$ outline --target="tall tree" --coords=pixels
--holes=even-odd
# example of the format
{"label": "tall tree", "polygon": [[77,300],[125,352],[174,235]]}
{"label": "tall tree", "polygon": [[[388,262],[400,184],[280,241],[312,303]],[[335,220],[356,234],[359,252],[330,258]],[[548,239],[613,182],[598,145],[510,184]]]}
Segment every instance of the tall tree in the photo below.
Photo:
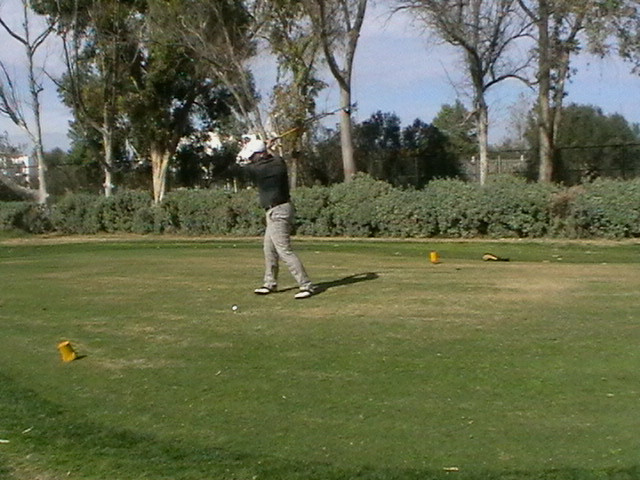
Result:
{"label": "tall tree", "polygon": [[[34,19],[29,0],[21,0],[22,22],[21,30],[9,25],[0,15],[0,25],[14,41],[18,42],[24,50],[27,66],[27,83],[29,101],[23,101],[20,94],[19,81],[11,76],[9,69],[4,62],[0,60],[0,114],[7,117],[27,134],[33,145],[38,167],[38,191],[20,190],[22,194],[31,197],[41,204],[45,204],[48,197],[46,178],[47,167],[45,158],[42,134],[41,108],[41,96],[43,89],[43,68],[38,65],[37,55],[54,28],[55,19],[51,19],[45,24],[34,28]],[[0,175],[0,180],[11,188],[16,187],[5,177]],[[30,112],[30,118],[25,111],[25,104],[29,104]]]}
{"label": "tall tree", "polygon": [[320,39],[328,66],[340,89],[340,105],[342,109],[340,115],[340,132],[344,179],[348,183],[356,173],[353,144],[353,128],[351,115],[352,109],[352,77],[355,55],[361,30],[363,25],[367,6],[367,0],[305,0],[306,7]]}
{"label": "tall tree", "polygon": [[152,169],[153,197],[155,203],[160,203],[166,191],[169,165],[182,138],[192,133],[194,126],[194,114],[197,107],[203,107],[210,113],[214,111],[224,111],[223,94],[194,60],[194,51],[175,36],[177,19],[188,3],[182,0],[147,0],[144,15],[139,15],[140,27],[140,40],[137,68],[133,71],[134,87],[125,98],[126,111],[124,115],[132,144],[139,156],[150,161]]}
{"label": "tall tree", "polygon": [[480,166],[480,183],[484,184],[487,176],[488,168],[489,108],[486,97],[488,90],[506,79],[517,78],[526,81],[523,74],[530,62],[530,57],[518,58],[514,53],[517,42],[528,35],[531,22],[518,13],[516,0],[398,0],[401,9],[408,9],[422,22],[435,32],[442,40],[460,49],[462,53],[467,76],[472,92],[473,114],[476,124]]}
{"label": "tall tree", "polygon": [[563,101],[566,94],[566,85],[571,73],[570,65],[571,57],[580,50],[580,35],[590,14],[596,14],[597,0],[518,0],[521,9],[535,25],[535,37],[536,45],[534,50],[537,57],[537,67],[536,80],[538,93],[537,116],[539,143],[539,168],[538,179],[542,182],[551,182],[554,178],[553,174],[556,138],[561,121]]}
{"label": "tall tree", "polygon": [[59,13],[63,19],[58,32],[63,41],[67,72],[58,84],[64,101],[74,112],[76,131],[94,131],[100,135],[102,151],[101,165],[104,173],[103,191],[106,197],[111,195],[114,182],[115,155],[119,118],[123,94],[132,87],[130,71],[138,57],[137,31],[131,29],[140,25],[133,20],[138,13],[133,0],[89,0],[85,2],[55,0],[51,2],[42,2],[42,7]]}

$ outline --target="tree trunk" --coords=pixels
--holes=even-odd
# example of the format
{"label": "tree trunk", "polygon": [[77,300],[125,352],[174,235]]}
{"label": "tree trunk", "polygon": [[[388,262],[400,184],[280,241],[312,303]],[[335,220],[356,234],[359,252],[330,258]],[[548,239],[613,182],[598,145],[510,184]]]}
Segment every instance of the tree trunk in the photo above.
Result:
{"label": "tree trunk", "polygon": [[554,135],[553,117],[550,104],[551,86],[551,67],[549,31],[549,13],[546,1],[541,0],[539,9],[538,30],[539,35],[538,42],[538,123],[539,149],[539,182],[551,182],[553,177]]}
{"label": "tree trunk", "polygon": [[340,115],[340,125],[341,149],[343,162],[344,182],[351,182],[356,172],[356,168],[354,158],[353,135],[353,130],[351,116],[351,93],[348,89],[341,88],[341,105],[342,109]]}
{"label": "tree trunk", "polygon": [[154,204],[158,205],[162,202],[166,189],[166,178],[170,157],[170,153],[165,149],[157,147],[151,147],[150,154],[152,166],[152,172],[153,190]]}
{"label": "tree trunk", "polygon": [[38,192],[37,199],[38,203],[42,205],[46,204],[48,196],[47,186],[46,179],[46,173],[47,169],[46,164],[44,159],[44,155],[42,146],[41,144],[36,147],[36,156],[38,164]]}
{"label": "tree trunk", "polygon": [[113,136],[112,132],[106,126],[102,131],[103,142],[104,160],[103,171],[104,169],[104,181],[103,185],[105,197],[110,197],[113,192],[113,177],[112,173],[113,167]]}
{"label": "tree trunk", "polygon": [[[31,99],[31,106],[34,118],[34,134],[31,136],[34,143],[35,154],[38,166],[38,203],[44,205],[47,201],[48,196],[46,175],[47,169],[42,138],[40,93],[42,89],[36,78],[35,71],[35,49],[30,45],[27,50],[29,73],[29,87]],[[26,35],[29,42],[29,32],[27,28]]]}
{"label": "tree trunk", "polygon": [[113,192],[113,176],[111,168],[107,165],[105,165],[104,170],[104,196],[108,198],[112,196]]}
{"label": "tree trunk", "polygon": [[553,132],[551,109],[548,103],[548,96],[540,91],[539,100],[539,118],[538,122],[539,146],[539,174],[538,178],[539,182],[551,182],[553,178],[554,137]]}
{"label": "tree trunk", "polygon": [[[320,33],[324,52],[329,68],[340,87],[341,116],[340,121],[340,132],[344,179],[345,183],[351,181],[356,172],[353,150],[353,139],[351,115],[351,83],[353,63],[357,46],[367,7],[367,0],[359,0],[354,4],[341,0],[337,2],[339,15],[335,14],[336,10],[326,8],[331,3],[324,0],[315,0],[314,4],[318,7],[318,11],[311,11],[312,21],[314,16],[318,17],[320,25]],[[344,28],[343,37],[345,44],[342,50],[344,57],[344,63],[343,68],[339,68],[334,55],[341,48],[333,48],[333,39],[329,31],[334,30],[333,25],[339,24],[343,22],[342,28]]]}
{"label": "tree trunk", "polygon": [[478,106],[477,118],[478,140],[480,163],[480,172],[479,179],[480,185],[485,185],[488,175],[488,128],[489,130],[488,121],[488,109],[483,99]]}
{"label": "tree trunk", "polygon": [[298,185],[299,167],[299,156],[298,152],[294,152],[291,158],[289,172],[289,182],[290,190],[294,190]]}
{"label": "tree trunk", "polygon": [[[291,148],[291,158],[289,164],[289,182],[290,190],[294,190],[299,184],[301,157],[301,153],[303,149],[303,137],[298,130],[292,135]],[[282,143],[279,144],[279,155],[283,158]]]}

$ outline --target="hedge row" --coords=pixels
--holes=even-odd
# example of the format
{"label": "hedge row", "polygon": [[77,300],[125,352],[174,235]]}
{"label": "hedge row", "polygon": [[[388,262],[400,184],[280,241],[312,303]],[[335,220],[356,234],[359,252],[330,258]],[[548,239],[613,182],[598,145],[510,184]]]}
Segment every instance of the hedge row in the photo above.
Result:
{"label": "hedge row", "polygon": [[[296,189],[293,196],[297,212],[297,234],[313,236],[392,237],[409,238],[438,237],[453,238],[489,237],[632,238],[640,237],[640,181],[599,180],[583,186],[569,189],[550,184],[534,184],[512,177],[500,177],[483,186],[452,180],[435,180],[422,190],[408,190],[398,189],[364,175],[357,175],[353,182],[325,187],[308,187]],[[143,192],[125,191],[108,198],[78,194],[68,195],[48,209],[21,202],[0,202],[0,230],[18,229],[33,233],[56,232],[67,234],[91,234],[100,232],[173,233],[193,235],[219,235],[252,236],[262,234],[264,213],[257,205],[255,189],[235,193],[219,190],[172,191],[161,205],[153,207],[150,195]]]}

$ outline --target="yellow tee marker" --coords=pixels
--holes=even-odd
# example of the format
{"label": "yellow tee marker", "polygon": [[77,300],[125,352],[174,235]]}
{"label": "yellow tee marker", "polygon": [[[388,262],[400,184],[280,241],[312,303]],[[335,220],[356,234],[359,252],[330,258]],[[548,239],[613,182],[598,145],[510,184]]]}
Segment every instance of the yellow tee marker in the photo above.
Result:
{"label": "yellow tee marker", "polygon": [[60,352],[61,356],[63,362],[70,362],[76,359],[77,355],[70,342],[68,341],[64,341],[59,343],[57,347]]}

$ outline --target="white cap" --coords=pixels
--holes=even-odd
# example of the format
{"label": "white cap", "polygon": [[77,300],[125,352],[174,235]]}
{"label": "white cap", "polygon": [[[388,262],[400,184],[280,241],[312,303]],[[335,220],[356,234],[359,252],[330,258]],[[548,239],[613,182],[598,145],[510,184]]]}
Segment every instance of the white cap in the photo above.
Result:
{"label": "white cap", "polygon": [[238,155],[238,159],[245,160],[245,161],[250,159],[250,157],[256,153],[266,152],[267,148],[265,142],[257,138],[253,138],[246,143],[241,150]]}

